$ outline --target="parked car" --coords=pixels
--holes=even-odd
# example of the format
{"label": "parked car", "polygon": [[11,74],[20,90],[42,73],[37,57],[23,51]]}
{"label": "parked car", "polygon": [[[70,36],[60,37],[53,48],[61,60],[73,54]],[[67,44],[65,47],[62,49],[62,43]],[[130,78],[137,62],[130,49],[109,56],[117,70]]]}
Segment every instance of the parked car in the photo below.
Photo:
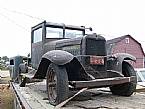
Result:
{"label": "parked car", "polygon": [[143,86],[145,86],[145,68],[138,68],[136,69],[135,69],[137,76],[137,84]]}

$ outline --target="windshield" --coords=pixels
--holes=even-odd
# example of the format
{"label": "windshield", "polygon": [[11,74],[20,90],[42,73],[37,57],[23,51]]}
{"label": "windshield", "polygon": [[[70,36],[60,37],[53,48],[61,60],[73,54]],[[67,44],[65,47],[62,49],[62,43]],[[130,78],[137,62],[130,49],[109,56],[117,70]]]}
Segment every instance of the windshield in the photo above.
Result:
{"label": "windshield", "polygon": [[46,38],[74,38],[78,37],[83,36],[83,30],[71,29],[65,29],[65,31],[63,31],[63,28],[58,28],[50,27],[46,27]]}
{"label": "windshield", "polygon": [[63,29],[61,28],[57,28],[47,27],[46,30],[46,38],[63,38]]}
{"label": "windshield", "polygon": [[83,36],[83,31],[79,30],[77,30],[65,29],[65,38],[73,38]]}

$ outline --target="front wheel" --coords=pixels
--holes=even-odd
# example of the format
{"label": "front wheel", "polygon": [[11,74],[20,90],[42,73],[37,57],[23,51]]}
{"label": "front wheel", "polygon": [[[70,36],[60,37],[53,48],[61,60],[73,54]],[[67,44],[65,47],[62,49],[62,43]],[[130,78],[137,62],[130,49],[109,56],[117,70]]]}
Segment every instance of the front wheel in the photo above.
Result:
{"label": "front wheel", "polygon": [[[127,96],[131,96],[136,89],[137,79],[133,80],[135,81],[130,82],[117,85],[111,86],[110,89],[112,93],[112,94],[116,95]],[[122,71],[124,76],[126,77],[135,76],[136,78],[136,74],[133,67],[127,62],[124,61],[122,67]]]}
{"label": "front wheel", "polygon": [[57,65],[52,63],[48,68],[47,73],[47,82],[46,80],[47,84],[47,87],[48,97],[50,104],[55,105],[57,105],[62,102],[68,98],[69,87],[68,86],[68,77],[65,66],[63,66]]}

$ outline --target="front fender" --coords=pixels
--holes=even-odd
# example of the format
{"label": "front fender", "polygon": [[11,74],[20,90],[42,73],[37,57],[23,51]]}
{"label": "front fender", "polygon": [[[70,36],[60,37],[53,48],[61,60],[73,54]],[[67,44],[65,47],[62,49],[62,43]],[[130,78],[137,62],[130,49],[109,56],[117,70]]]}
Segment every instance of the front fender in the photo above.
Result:
{"label": "front fender", "polygon": [[133,55],[126,53],[117,53],[113,55],[117,58],[117,61],[118,59],[121,63],[122,62],[125,60],[129,60],[136,61],[136,57],[133,56]]}
{"label": "front fender", "polygon": [[50,63],[54,63],[58,65],[63,65],[68,63],[75,58],[74,57],[72,54],[71,54],[65,51],[59,50],[54,50],[50,51],[46,53],[43,55],[41,60],[39,64],[39,66],[33,78],[42,79],[44,79],[46,75],[48,67],[49,67]]}
{"label": "front fender", "polygon": [[65,51],[59,50],[53,50],[51,51],[50,51],[46,53],[41,57],[44,58],[45,58],[58,65],[63,65],[71,61],[74,57],[71,53]]}
{"label": "front fender", "polygon": [[136,58],[132,55],[125,53],[117,53],[112,56],[108,57],[107,64],[107,70],[111,70],[115,71],[120,72],[121,75],[122,73],[122,65],[123,61],[131,60],[132,61],[136,61]]}

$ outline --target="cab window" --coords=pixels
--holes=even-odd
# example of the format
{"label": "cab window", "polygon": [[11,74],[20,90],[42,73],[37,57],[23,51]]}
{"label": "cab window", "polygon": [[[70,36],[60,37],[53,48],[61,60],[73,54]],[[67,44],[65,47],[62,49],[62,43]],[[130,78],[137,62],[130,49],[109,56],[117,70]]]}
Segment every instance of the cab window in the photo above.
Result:
{"label": "cab window", "polygon": [[14,65],[14,60],[12,58],[10,61],[10,65]]}
{"label": "cab window", "polygon": [[33,43],[36,43],[42,41],[42,28],[40,28],[36,30],[33,32]]}

